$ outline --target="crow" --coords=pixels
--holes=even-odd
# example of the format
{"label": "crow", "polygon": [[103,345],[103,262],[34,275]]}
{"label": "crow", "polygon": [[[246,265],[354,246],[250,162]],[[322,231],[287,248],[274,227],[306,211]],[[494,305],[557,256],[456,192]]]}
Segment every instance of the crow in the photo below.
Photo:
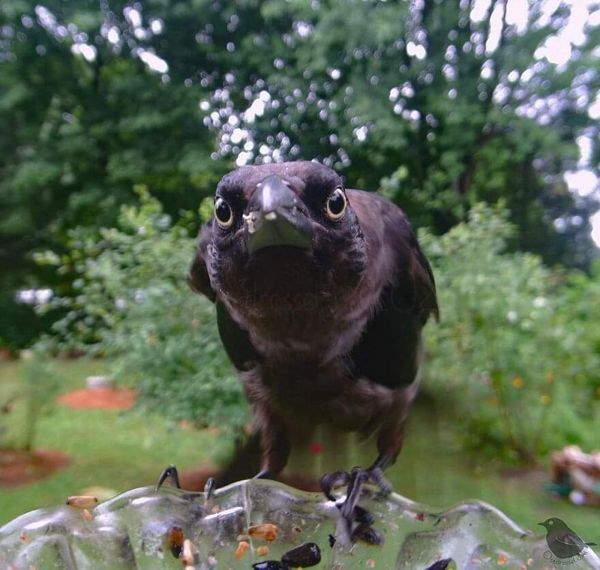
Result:
{"label": "crow", "polygon": [[192,289],[215,302],[219,333],[226,352],[241,377],[247,399],[251,405],[261,444],[261,467],[257,477],[274,478],[286,465],[294,435],[307,427],[326,424],[340,431],[376,436],[377,456],[370,467],[328,473],[321,480],[322,489],[331,500],[333,486],[347,485],[346,500],[340,508],[350,533],[352,522],[367,516],[357,503],[363,483],[371,480],[386,492],[391,490],[382,472],[396,460],[402,446],[406,416],[418,390],[422,330],[430,315],[439,316],[433,272],[400,208],[375,193],[345,188],[342,176],[318,162],[300,161],[241,167],[223,177],[216,187],[213,217],[200,229],[199,242],[187,279]]}

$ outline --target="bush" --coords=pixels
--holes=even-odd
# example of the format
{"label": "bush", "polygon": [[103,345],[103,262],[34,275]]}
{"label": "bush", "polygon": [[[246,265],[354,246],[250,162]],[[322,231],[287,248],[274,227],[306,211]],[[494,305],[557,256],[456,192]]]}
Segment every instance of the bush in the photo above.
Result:
{"label": "bush", "polygon": [[[570,443],[593,445],[600,428],[597,397],[599,324],[590,322],[588,301],[581,293],[591,287],[598,295],[599,283],[581,275],[568,287],[563,286],[558,275],[545,268],[537,256],[523,253],[506,253],[505,248],[513,229],[507,221],[506,210],[479,205],[471,211],[468,221],[457,226],[439,238],[422,231],[421,239],[436,273],[442,318],[440,324],[427,327],[427,385],[437,398],[448,399],[464,419],[462,430],[468,445],[522,461],[530,461],[554,448]],[[592,311],[598,312],[598,302]]]}
{"label": "bush", "polygon": [[[584,395],[591,401],[600,401],[600,259],[593,264],[589,275],[582,272],[573,272],[568,275],[565,286],[561,291],[556,314],[556,326],[563,340],[563,344],[569,356],[568,360],[572,377],[585,386]],[[600,414],[600,409],[596,407],[596,412]]]}
{"label": "bush", "polygon": [[137,187],[141,205],[123,207],[117,227],[101,230],[99,234],[79,231],[71,233],[71,254],[60,258],[52,254],[41,255],[38,262],[55,264],[59,271],[75,273],[74,286],[78,292],[76,296],[55,299],[48,309],[59,308],[67,313],[55,324],[54,331],[60,348],[82,350],[114,359],[115,377],[133,379],[139,391],[141,403],[176,420],[187,419],[203,424],[237,427],[246,420],[245,406],[239,382],[222,349],[217,330],[213,305],[206,299],[192,293],[186,283],[186,273],[192,259],[195,243],[187,231],[191,216],[183,216],[182,221],[174,225],[156,200],[142,187]]}

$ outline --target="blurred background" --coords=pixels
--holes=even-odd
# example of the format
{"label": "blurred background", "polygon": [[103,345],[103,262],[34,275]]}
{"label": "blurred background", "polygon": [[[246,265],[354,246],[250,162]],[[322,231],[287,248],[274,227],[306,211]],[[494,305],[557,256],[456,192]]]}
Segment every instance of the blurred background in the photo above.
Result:
{"label": "blurred background", "polygon": [[174,462],[183,470],[215,467],[227,457],[249,418],[238,382],[221,349],[210,304],[187,289],[185,278],[199,224],[211,215],[214,188],[221,175],[237,165],[297,159],[317,159],[341,172],[350,186],[378,191],[406,210],[433,265],[438,283],[442,320],[427,326],[426,384],[410,424],[407,446],[390,476],[398,493],[443,509],[471,497],[490,501],[527,528],[551,516],[560,516],[589,541],[600,538],[600,457],[584,456],[600,448],[600,144],[600,2],[587,0],[335,0],[146,0],[132,3],[115,0],[3,0],[0,6],[0,460],[0,524],[32,508],[62,503],[67,495],[88,491],[101,497],[153,482],[163,467]]}

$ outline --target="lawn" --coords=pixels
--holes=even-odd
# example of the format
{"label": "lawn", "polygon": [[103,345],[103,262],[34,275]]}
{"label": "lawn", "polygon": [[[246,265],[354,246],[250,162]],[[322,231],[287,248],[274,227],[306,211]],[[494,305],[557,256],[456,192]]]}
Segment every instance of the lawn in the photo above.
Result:
{"label": "lawn", "polygon": [[[184,429],[158,416],[139,412],[77,411],[61,406],[56,406],[40,420],[36,447],[56,449],[67,452],[72,458],[71,464],[48,479],[27,486],[0,490],[0,525],[31,509],[62,503],[68,494],[76,494],[91,486],[99,486],[117,492],[152,483],[167,464],[174,463],[182,469],[204,463],[211,463],[214,457],[223,453],[226,444],[211,431]],[[406,445],[397,464],[388,474],[398,492],[412,499],[443,509],[470,498],[483,500],[495,505],[524,527],[535,529],[536,523],[552,516],[559,516],[589,541],[597,542],[600,537],[600,520],[598,510],[575,506],[554,499],[542,489],[546,474],[540,470],[515,472],[463,451],[456,436],[460,423],[456,419],[444,417],[443,411],[428,403],[423,403],[415,410],[410,426]],[[76,360],[57,363],[64,385],[63,392],[82,387],[86,376],[106,372],[107,364],[101,361]],[[0,364],[0,394],[19,381],[19,363]]]}
{"label": "lawn", "polygon": [[[0,525],[25,512],[37,508],[62,503],[68,495],[79,493],[88,487],[98,486],[118,492],[153,483],[163,468],[172,462],[181,468],[193,466],[214,456],[223,444],[217,436],[206,431],[184,429],[158,416],[135,411],[123,412],[96,410],[75,410],[57,405],[40,420],[35,447],[61,450],[69,454],[72,460],[70,465],[47,479],[25,486],[0,490]],[[79,360],[75,361],[61,361],[58,368],[64,381],[64,392],[83,387],[87,376],[107,371],[105,362]],[[19,363],[0,364],[0,391],[19,381]]]}

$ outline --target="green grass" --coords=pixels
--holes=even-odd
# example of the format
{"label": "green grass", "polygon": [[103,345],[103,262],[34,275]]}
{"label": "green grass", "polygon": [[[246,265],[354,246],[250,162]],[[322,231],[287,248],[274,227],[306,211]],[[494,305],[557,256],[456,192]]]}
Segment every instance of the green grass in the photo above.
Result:
{"label": "green grass", "polygon": [[[68,453],[71,458],[71,464],[47,479],[29,485],[0,490],[0,525],[27,511],[64,502],[68,495],[79,493],[87,487],[99,486],[118,492],[153,483],[163,468],[172,463],[183,469],[209,461],[223,446],[223,441],[205,431],[185,430],[159,416],[138,412],[121,412],[97,410],[74,410],[58,405],[40,419],[35,443],[36,447],[59,450]],[[83,386],[86,376],[107,371],[105,363],[81,360],[60,362],[59,370],[64,381],[63,393]],[[19,382],[19,363],[0,364],[0,395]]]}
{"label": "green grass", "polygon": [[536,524],[550,517],[560,517],[589,541],[597,542],[600,537],[600,510],[590,507],[575,506],[565,500],[556,498],[543,488],[549,480],[547,465],[533,469],[515,469],[497,462],[491,463],[487,457],[465,452],[461,447],[457,432],[460,428],[460,420],[455,418],[443,418],[441,407],[428,404],[417,408],[411,419],[404,448],[396,464],[388,474],[395,488],[399,493],[412,499],[436,507],[446,509],[460,502],[470,499],[482,500],[498,508],[523,527],[538,532],[544,530]]}
{"label": "green grass", "polygon": [[[204,431],[185,430],[158,416],[139,412],[77,411],[61,406],[55,406],[40,421],[36,443],[37,447],[66,451],[72,458],[71,465],[43,481],[17,488],[0,490],[0,525],[29,510],[62,503],[69,494],[75,494],[90,486],[101,486],[118,492],[152,483],[167,464],[174,463],[183,469],[209,462],[224,451],[225,442]],[[530,471],[508,477],[504,474],[506,467],[461,450],[457,434],[461,422],[455,418],[446,418],[438,407],[423,402],[413,414],[405,447],[397,463],[388,473],[396,491],[412,499],[440,509],[446,509],[467,499],[480,499],[495,505],[525,528],[536,529],[536,523],[552,516],[559,516],[589,541],[597,542],[600,537],[600,518],[597,510],[573,506],[566,502],[556,500],[543,490],[542,484],[547,479],[542,471]],[[86,375],[106,372],[107,364],[100,361],[58,361],[63,393],[83,386]],[[19,383],[19,363],[0,364],[0,397]]]}

